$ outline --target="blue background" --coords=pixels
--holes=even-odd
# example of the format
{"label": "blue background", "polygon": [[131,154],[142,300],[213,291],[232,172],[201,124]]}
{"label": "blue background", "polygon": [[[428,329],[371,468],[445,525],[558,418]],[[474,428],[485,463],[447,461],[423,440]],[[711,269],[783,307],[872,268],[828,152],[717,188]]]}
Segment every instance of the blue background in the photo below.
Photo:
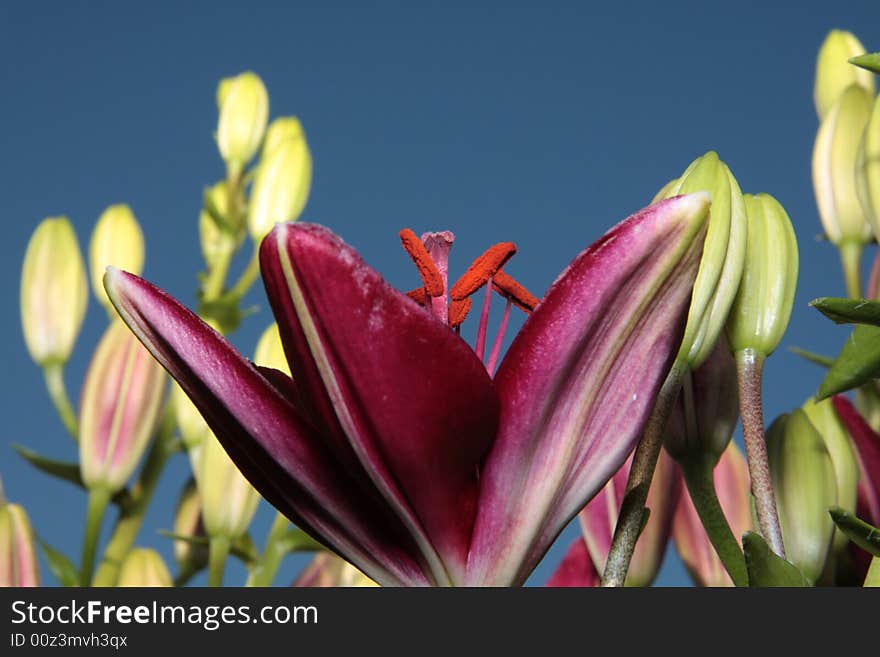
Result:
{"label": "blue background", "polygon": [[[458,236],[451,266],[459,271],[490,243],[512,239],[521,249],[507,269],[540,295],[571,258],[615,222],[648,203],[658,188],[708,149],[717,149],[747,192],[770,191],[788,208],[801,248],[801,276],[791,328],[766,371],[767,419],[802,402],[817,387],[822,373],[783,348],[794,345],[834,354],[847,334],[806,307],[812,297],[844,292],[835,248],[816,238],[821,232],[811,186],[810,161],[817,120],[811,98],[816,52],[829,28],[852,29],[872,51],[880,48],[880,12],[875,1],[772,3],[767,2],[447,3],[121,3],[4,2],[0,7],[0,145],[0,219],[6,232],[0,244],[0,283],[7,310],[0,324],[3,369],[0,379],[5,425],[0,440],[0,471],[8,497],[25,505],[40,535],[78,560],[86,496],[29,468],[8,447],[16,441],[53,457],[74,460],[76,449],[57,420],[21,337],[18,307],[20,266],[29,235],[43,216],[68,214],[85,249],[93,223],[107,204],[125,202],[133,207],[147,238],[146,277],[188,302],[193,302],[200,257],[196,230],[202,189],[224,175],[212,136],[216,125],[215,89],[219,79],[252,68],[269,87],[272,116],[295,114],[303,121],[314,157],[314,185],[304,218],[331,226],[402,289],[412,286],[416,274],[398,246],[397,229],[453,229]],[[170,563],[170,542],[154,532],[171,526],[172,507],[188,465],[181,457],[168,469],[141,535],[141,543],[159,545]],[[107,317],[94,299],[66,378],[73,399]],[[250,296],[261,309],[233,339],[248,354],[270,318],[261,288]],[[570,527],[531,580],[543,582],[577,531]],[[689,581],[672,550],[657,583],[678,586]],[[264,503],[252,528],[260,545],[273,515]],[[289,559],[278,581],[289,582],[303,560]],[[227,583],[243,582],[243,570],[230,569]]]}

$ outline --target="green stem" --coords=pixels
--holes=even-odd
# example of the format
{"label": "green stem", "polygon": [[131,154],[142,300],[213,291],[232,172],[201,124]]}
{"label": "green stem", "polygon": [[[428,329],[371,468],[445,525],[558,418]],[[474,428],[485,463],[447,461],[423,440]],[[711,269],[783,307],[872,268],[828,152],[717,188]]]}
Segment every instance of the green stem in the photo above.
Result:
{"label": "green stem", "polygon": [[83,545],[80,581],[81,586],[89,586],[91,582],[96,550],[105,511],[112,495],[105,489],[98,488],[89,491],[87,507],[87,512]]}
{"label": "green stem", "polygon": [[670,412],[677,398],[687,366],[678,360],[673,366],[659,392],[650,416],[645,427],[641,441],[636,449],[618,519],[602,578],[602,587],[623,587],[628,569],[637,540],[641,532],[648,493],[663,441],[665,427]]}
{"label": "green stem", "polygon": [[[237,246],[235,235],[227,230],[221,230],[217,257],[211,266],[202,288],[202,302],[209,302],[215,301],[221,297],[231,262]],[[230,170],[227,177],[227,212],[226,223],[237,231],[238,221],[238,209],[240,201],[241,187],[241,178],[240,171]]]}
{"label": "green stem", "polygon": [[63,375],[63,362],[47,363],[43,368],[44,380],[51,399],[65,427],[74,440],[78,440],[78,419],[67,393]]}
{"label": "green stem", "polygon": [[173,439],[174,419],[170,410],[166,410],[161,426],[147,456],[137,481],[132,489],[128,503],[123,507],[105,551],[94,580],[95,586],[115,586],[122,562],[133,546],[161,474],[169,458],[179,448]]}
{"label": "green stem", "polygon": [[210,539],[209,552],[209,578],[208,585],[212,587],[222,587],[226,561],[231,547],[229,538],[224,536],[215,536]]}
{"label": "green stem", "polygon": [[753,349],[745,349],[735,353],[737,368],[740,410],[753,498],[755,502],[755,511],[761,533],[772,549],[779,556],[784,558],[785,554],[766,449],[762,403],[762,377],[764,357]]}
{"label": "green stem", "polygon": [[864,246],[856,241],[849,240],[841,243],[839,248],[848,297],[856,299],[862,299],[861,280],[861,258]]}
{"label": "green stem", "polygon": [[254,243],[253,254],[248,264],[238,280],[227,293],[227,296],[236,299],[240,299],[244,297],[256,280],[260,273],[259,250],[259,245]]}
{"label": "green stem", "polygon": [[252,568],[245,586],[256,587],[271,586],[282,562],[287,553],[287,547],[282,540],[286,535],[291,522],[282,514],[278,512],[269,532],[264,551],[256,565]]}
{"label": "green stem", "polygon": [[712,466],[704,460],[693,459],[681,463],[688,492],[709,539],[722,563],[730,576],[735,586],[742,587],[748,586],[748,576],[744,556],[737,539],[731,530],[719,502],[715,487]]}
{"label": "green stem", "polygon": [[198,569],[193,567],[189,562],[182,567],[180,571],[174,579],[174,587],[183,587],[198,573]]}

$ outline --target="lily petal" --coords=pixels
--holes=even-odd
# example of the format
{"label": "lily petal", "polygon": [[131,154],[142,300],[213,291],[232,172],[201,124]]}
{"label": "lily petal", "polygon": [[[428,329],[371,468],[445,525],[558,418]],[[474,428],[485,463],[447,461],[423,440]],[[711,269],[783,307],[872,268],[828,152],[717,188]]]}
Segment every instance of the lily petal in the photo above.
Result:
{"label": "lily petal", "polygon": [[851,437],[856,448],[856,455],[861,474],[858,486],[858,514],[873,525],[880,525],[880,437],[860,414],[848,399],[842,395],[836,395],[832,399],[838,415]]}
{"label": "lily petal", "polygon": [[557,568],[546,583],[546,587],[599,587],[600,579],[583,539],[578,537],[571,545]]}
{"label": "lily petal", "polygon": [[324,227],[300,223],[278,225],[261,246],[261,263],[264,281],[298,390],[317,421],[333,438],[333,448],[341,460],[358,462],[412,534],[439,583],[459,583],[463,579],[478,497],[478,469],[496,433],[500,403],[491,380],[474,352],[441,321],[389,285],[346,244]]}
{"label": "lily petal", "polygon": [[105,288],[123,320],[187,393],[236,464],[264,497],[292,520],[384,584],[429,584],[418,552],[399,521],[390,514],[375,490],[343,469],[322,438],[263,374],[228,343],[224,338],[169,295],[139,277],[110,268],[105,275]]}
{"label": "lily petal", "polygon": [[579,255],[555,282],[511,345],[495,379],[502,405],[499,433],[482,473],[479,512],[468,567],[468,584],[512,585],[522,583],[567,523],[620,467],[636,443],[681,340],[683,324],[701,254],[709,203],[709,194],[699,192],[662,201],[632,215]]}

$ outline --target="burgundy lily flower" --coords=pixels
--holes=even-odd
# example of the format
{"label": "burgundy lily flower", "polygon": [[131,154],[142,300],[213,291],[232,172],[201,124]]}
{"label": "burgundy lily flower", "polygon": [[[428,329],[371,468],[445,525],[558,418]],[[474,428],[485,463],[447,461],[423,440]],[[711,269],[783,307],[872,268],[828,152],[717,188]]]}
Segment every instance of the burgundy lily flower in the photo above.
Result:
{"label": "burgundy lily flower", "polygon": [[104,283],[120,315],[190,396],[239,468],[272,505],[373,579],[384,585],[521,585],[565,525],[620,466],[636,442],[676,350],[700,256],[709,196],[697,193],[657,203],[625,220],[584,252],[563,272],[525,323],[492,379],[491,353],[483,360],[451,328],[480,286],[499,288],[498,273],[512,253],[510,246],[493,247],[446,295],[447,241],[442,233],[426,235],[423,244],[444,287],[423,274],[424,293],[413,292],[424,305],[391,287],[349,247],[324,227],[305,224],[279,224],[260,246],[262,276],[293,376],[253,365],[217,333],[170,296],[139,277],[110,269]]}

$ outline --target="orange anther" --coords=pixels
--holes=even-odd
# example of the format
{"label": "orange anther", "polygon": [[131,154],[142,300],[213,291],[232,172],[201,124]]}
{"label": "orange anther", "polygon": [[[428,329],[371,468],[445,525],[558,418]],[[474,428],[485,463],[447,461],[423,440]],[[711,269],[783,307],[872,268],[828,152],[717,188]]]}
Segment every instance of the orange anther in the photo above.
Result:
{"label": "orange anther", "polygon": [[424,289],[430,297],[438,297],[444,295],[444,287],[443,278],[422,242],[411,229],[405,228],[399,234],[403,248],[411,258],[418,269],[421,278],[424,284]]}
{"label": "orange anther", "polygon": [[455,328],[461,325],[467,316],[471,308],[472,303],[470,298],[466,298],[462,300],[452,300],[449,306],[448,320],[451,327]]}
{"label": "orange anther", "polygon": [[503,296],[508,298],[519,308],[527,312],[531,312],[538,304],[540,300],[536,297],[509,275],[505,272],[499,270],[493,277],[493,288]]}
{"label": "orange anther", "polygon": [[451,290],[451,299],[456,300],[462,300],[468,297],[482,287],[489,279],[495,275],[516,252],[516,245],[510,242],[504,242],[493,245],[474,261],[465,273],[460,277]]}
{"label": "orange anther", "polygon": [[407,297],[413,300],[420,305],[425,305],[427,298],[428,298],[424,288],[420,287],[421,288],[416,288],[405,293]]}

